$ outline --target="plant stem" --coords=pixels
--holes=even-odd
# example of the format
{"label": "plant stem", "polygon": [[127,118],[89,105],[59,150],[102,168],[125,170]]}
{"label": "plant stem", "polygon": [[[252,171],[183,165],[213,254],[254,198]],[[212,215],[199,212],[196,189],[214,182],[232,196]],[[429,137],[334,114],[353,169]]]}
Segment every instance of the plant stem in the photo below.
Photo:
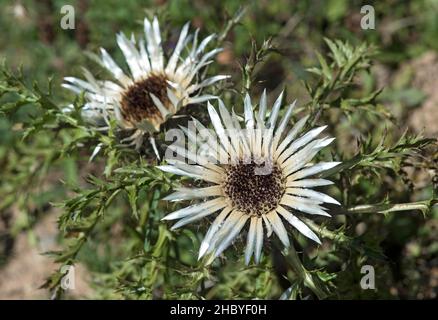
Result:
{"label": "plant stem", "polygon": [[305,268],[300,259],[292,243],[292,245],[288,248],[283,250],[283,254],[292,269],[295,273],[299,279],[302,284],[314,292],[319,299],[324,299],[327,295],[318,283],[318,279],[310,272]]}
{"label": "plant stem", "polygon": [[354,213],[375,213],[373,212],[381,213],[385,213],[401,211],[417,210],[421,210],[423,213],[427,211],[431,205],[431,201],[420,201],[418,202],[407,203],[393,204],[381,204],[361,205],[349,208],[347,212]]}
{"label": "plant stem", "polygon": [[433,199],[429,200],[408,203],[390,204],[372,204],[360,205],[347,208],[343,208],[339,206],[333,205],[327,205],[330,211],[329,212],[334,215],[347,214],[370,213],[381,213],[383,214],[391,212],[395,212],[416,210],[420,210],[425,215],[430,208],[438,203],[438,199]]}
{"label": "plant stem", "polygon": [[219,36],[218,36],[216,45],[218,46],[222,45],[223,42],[233,27],[238,24],[246,12],[247,11],[247,7],[241,7],[235,14],[227,23],[227,24],[224,29]]}

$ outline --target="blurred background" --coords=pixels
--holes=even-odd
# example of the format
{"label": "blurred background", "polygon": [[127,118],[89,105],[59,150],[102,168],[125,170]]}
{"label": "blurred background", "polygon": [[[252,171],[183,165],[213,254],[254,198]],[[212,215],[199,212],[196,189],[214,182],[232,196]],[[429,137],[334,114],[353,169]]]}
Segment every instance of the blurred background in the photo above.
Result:
{"label": "blurred background", "polygon": [[[311,76],[304,69],[317,64],[316,50],[326,55],[328,49],[323,37],[346,40],[353,44],[367,42],[379,48],[370,73],[359,74],[352,96],[363,96],[384,87],[376,102],[392,115],[389,119],[367,113],[354,113],[349,121],[338,125],[334,133],[346,156],[354,156],[356,137],[363,135],[375,135],[377,140],[386,131],[390,140],[396,140],[406,128],[430,138],[438,138],[438,0],[398,1],[352,1],[342,0],[312,1],[262,0],[246,2],[247,10],[240,23],[231,30],[223,44],[225,50],[217,56],[215,70],[232,75],[232,86],[240,88],[241,66],[249,55],[252,40],[259,44],[271,37],[276,50],[256,70],[256,84],[251,92],[256,96],[266,87],[272,100],[286,86],[288,96],[305,102],[309,99],[301,81]],[[72,99],[71,94],[60,88],[63,76],[80,76],[82,64],[95,71],[95,64],[87,58],[86,52],[98,53],[99,47],[104,47],[120,62],[122,57],[116,45],[115,34],[120,31],[141,36],[144,15],[158,13],[168,41],[164,44],[171,48],[183,24],[188,21],[204,35],[222,30],[227,21],[242,5],[242,1],[230,0],[216,1],[188,0],[175,1],[115,0],[20,0],[0,0],[0,58],[12,69],[21,67],[25,78],[45,85],[49,76],[53,78],[54,98],[61,105]],[[1,168],[0,201],[0,299],[41,299],[50,297],[48,292],[39,288],[50,273],[56,268],[52,260],[40,253],[59,248],[60,244],[56,223],[60,211],[51,204],[70,195],[62,182],[67,181],[69,185],[80,185],[84,175],[98,171],[99,167],[75,156],[58,161],[56,166],[44,167],[46,162],[36,162],[31,159],[48,158],[47,147],[52,142],[46,137],[32,137],[33,149],[23,144],[16,133],[21,123],[32,117],[32,106],[24,106],[13,120],[0,117],[0,164]],[[378,292],[364,293],[349,284],[338,283],[339,296],[345,298],[394,298],[411,299],[436,298],[438,283],[438,213],[436,209],[427,220],[417,211],[356,220],[351,234],[364,237],[373,228],[386,258],[376,282]],[[388,197],[394,202],[417,201],[430,198],[434,178],[431,168],[408,170],[401,170],[402,180],[388,175],[380,184],[362,182],[357,184],[356,194],[376,203]],[[71,292],[71,298],[106,297],[104,292],[97,295],[93,280],[96,274],[105,274],[116,252],[91,242],[82,252],[76,272],[76,289]],[[64,30],[60,27],[61,9],[67,3],[75,8],[75,30]],[[375,30],[362,30],[360,23],[362,17],[361,6],[371,4],[375,10]],[[121,225],[106,225],[114,242],[121,238]]]}

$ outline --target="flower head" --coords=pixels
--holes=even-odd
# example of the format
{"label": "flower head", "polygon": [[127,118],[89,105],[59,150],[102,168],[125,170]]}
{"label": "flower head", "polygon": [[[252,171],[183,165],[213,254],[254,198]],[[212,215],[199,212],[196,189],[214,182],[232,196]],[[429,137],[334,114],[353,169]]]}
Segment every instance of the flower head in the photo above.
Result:
{"label": "flower head", "polygon": [[168,165],[160,166],[161,170],[206,181],[208,185],[201,188],[181,188],[164,199],[174,201],[201,199],[206,200],[168,214],[162,219],[169,220],[180,219],[172,226],[172,230],[217,213],[200,247],[199,258],[207,254],[213,259],[220,255],[232,242],[249,222],[244,262],[249,263],[253,254],[256,264],[260,260],[264,236],[269,237],[273,231],[287,248],[290,244],[285,225],[294,228],[308,238],[320,244],[318,236],[298,217],[302,214],[330,216],[321,204],[326,203],[340,204],[334,199],[311,188],[333,184],[329,180],[311,177],[335,166],[339,162],[322,162],[315,164],[309,163],[318,151],[330,144],[335,138],[316,138],[327,126],[320,127],[301,133],[308,117],[301,118],[288,132],[287,128],[296,102],[288,106],[281,120],[278,119],[282,100],[282,93],[277,99],[267,118],[266,91],[261,98],[258,112],[255,111],[248,95],[244,101],[244,129],[236,113],[230,113],[219,99],[219,112],[209,103],[208,110],[215,132],[208,131],[195,119],[195,131],[185,130],[189,143],[199,145],[200,152],[195,153],[177,145],[171,145],[168,149],[193,163],[189,164],[179,159],[167,159]]}
{"label": "flower head", "polygon": [[94,121],[100,121],[115,118],[120,128],[127,130],[134,130],[134,134],[128,140],[134,141],[137,145],[141,142],[144,132],[157,132],[165,121],[183,107],[189,104],[202,102],[216,97],[209,95],[200,95],[201,89],[228,77],[220,74],[203,80],[200,72],[221,49],[216,48],[204,54],[205,49],[215,35],[210,35],[198,44],[198,29],[193,35],[189,35],[189,23],[183,27],[173,52],[167,62],[164,56],[158,20],[155,17],[152,23],[146,18],[144,24],[145,40],[141,39],[137,42],[135,38],[128,39],[123,33],[117,34],[117,42],[130,69],[130,74],[125,73],[102,47],[100,63],[112,74],[115,81],[109,80],[97,80],[88,70],[84,69],[84,74],[86,81],[72,77],[66,77],[63,86],[77,93],[84,91],[87,102],[83,110],[86,117]]}

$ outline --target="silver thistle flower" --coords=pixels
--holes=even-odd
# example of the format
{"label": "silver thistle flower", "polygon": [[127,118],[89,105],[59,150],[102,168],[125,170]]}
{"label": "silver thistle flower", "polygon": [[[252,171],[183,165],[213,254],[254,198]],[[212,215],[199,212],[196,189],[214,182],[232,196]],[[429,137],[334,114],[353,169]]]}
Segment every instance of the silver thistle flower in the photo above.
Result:
{"label": "silver thistle flower", "polygon": [[[196,132],[185,131],[190,143],[205,146],[204,155],[199,155],[176,145],[168,147],[174,152],[196,164],[188,164],[180,160],[168,159],[168,165],[158,166],[163,171],[203,180],[210,185],[202,188],[181,188],[164,199],[171,201],[210,199],[170,213],[162,219],[167,220],[180,219],[171,229],[178,228],[218,212],[202,242],[199,252],[199,258],[210,253],[210,261],[219,256],[232,242],[249,221],[249,228],[245,253],[245,263],[249,263],[253,254],[256,264],[260,261],[264,236],[268,237],[274,232],[286,248],[291,244],[283,221],[285,221],[305,236],[320,244],[319,238],[296,214],[303,214],[330,216],[320,204],[325,203],[340,204],[334,198],[309,188],[333,184],[329,180],[310,177],[336,166],[340,162],[323,162],[315,164],[309,163],[318,151],[330,144],[335,138],[316,138],[327,126],[318,127],[300,135],[308,117],[302,118],[285,134],[295,103],[289,105],[282,119],[277,123],[283,94],[278,97],[267,119],[266,91],[261,98],[259,109],[256,113],[248,95],[244,100],[245,128],[241,128],[241,122],[234,112],[230,113],[219,99],[219,112],[208,102],[208,110],[214,129],[214,133],[209,132],[195,119]],[[210,142],[219,139],[219,145]]]}
{"label": "silver thistle flower", "polygon": [[[144,22],[145,40],[141,39],[138,43],[133,36],[129,40],[123,33],[117,34],[117,43],[123,53],[130,70],[130,75],[126,74],[109,55],[105,49],[101,48],[101,58],[100,62],[113,76],[116,81],[104,80],[96,80],[89,70],[83,69],[86,81],[72,77],[66,77],[63,86],[78,94],[85,91],[85,98],[87,102],[83,109],[85,117],[94,122],[115,118],[120,128],[135,131],[126,141],[130,141],[139,146],[146,132],[157,132],[165,121],[186,105],[205,101],[217,97],[210,95],[198,95],[202,89],[228,77],[224,75],[218,75],[205,79],[200,78],[199,71],[213,61],[211,59],[222,49],[216,48],[204,54],[205,49],[215,35],[211,35],[204,39],[198,44],[198,29],[193,35],[189,35],[189,22],[183,27],[176,45],[172,54],[166,64],[163,52],[159,24],[156,16],[152,23],[145,17]],[[187,55],[182,54],[190,43],[191,45]]]}

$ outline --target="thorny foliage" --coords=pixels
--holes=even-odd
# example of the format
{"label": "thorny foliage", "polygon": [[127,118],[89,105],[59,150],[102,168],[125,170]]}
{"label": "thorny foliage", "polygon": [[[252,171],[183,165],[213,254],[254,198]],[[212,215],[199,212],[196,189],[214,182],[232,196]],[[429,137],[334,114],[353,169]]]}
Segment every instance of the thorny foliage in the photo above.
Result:
{"label": "thorny foliage", "polygon": [[[18,206],[23,210],[42,210],[42,205],[51,202],[62,210],[58,222],[65,248],[56,252],[48,252],[61,267],[43,285],[53,293],[53,298],[62,298],[61,282],[63,266],[90,259],[100,259],[101,267],[91,271],[95,274],[96,295],[109,298],[270,298],[293,299],[315,294],[319,298],[343,296],[349,287],[357,286],[360,267],[364,262],[381,265],[384,271],[390,263],[379,247],[384,238],[379,234],[384,216],[392,215],[395,220],[398,211],[417,210],[426,218],[436,201],[437,179],[433,181],[432,192],[424,199],[410,203],[400,203],[395,186],[409,186],[405,168],[436,170],[436,141],[406,132],[394,142],[385,135],[377,142],[370,133],[356,137],[356,154],[344,153],[342,145],[331,148],[332,154],[324,153],[321,157],[343,162],[327,173],[335,183],[328,191],[342,200],[343,208],[332,207],[333,219],[323,220],[322,227],[311,221],[305,221],[325,240],[324,246],[317,250],[301,237],[296,237],[292,249],[281,252],[275,240],[270,241],[261,265],[244,267],[240,250],[229,250],[225,257],[206,267],[195,259],[206,222],[171,233],[167,224],[159,220],[173,207],[160,201],[173,187],[182,183],[177,179],[156,169],[151,150],[144,149],[140,154],[120,144],[117,129],[112,123],[109,132],[99,132],[86,125],[81,117],[82,98],[76,99],[72,113],[63,113],[60,101],[54,101],[51,83],[44,90],[38,84],[28,85],[20,73],[16,75],[3,66],[0,84],[1,116],[12,122],[10,148],[1,153],[2,175],[0,210],[5,212],[12,206]],[[358,74],[369,70],[376,49],[365,44],[354,46],[341,41],[326,39],[329,55],[317,54],[319,64],[307,70],[314,76],[303,82],[310,100],[300,104],[300,111],[311,114],[311,126],[321,122],[328,124],[331,132],[337,132],[339,116],[351,120],[352,113],[363,112],[392,122],[391,114],[376,100],[382,88],[364,97],[358,97],[354,91]],[[241,93],[250,91],[257,65],[272,54],[277,54],[269,40],[258,47],[254,42],[251,54],[242,66]],[[48,188],[59,188],[59,181],[47,182],[48,173],[73,162],[90,169],[83,182],[76,171],[66,172],[60,194],[41,200]],[[370,216],[371,233],[357,236],[353,228],[361,218]],[[25,221],[19,228],[26,229],[31,227],[33,221]],[[234,246],[243,247],[244,241],[239,239]],[[25,120],[17,115],[27,109]],[[163,135],[158,135],[158,143],[164,145]],[[239,103],[242,99],[236,95],[232,102]],[[333,109],[338,118],[328,116]],[[98,255],[104,250],[106,259]]]}

